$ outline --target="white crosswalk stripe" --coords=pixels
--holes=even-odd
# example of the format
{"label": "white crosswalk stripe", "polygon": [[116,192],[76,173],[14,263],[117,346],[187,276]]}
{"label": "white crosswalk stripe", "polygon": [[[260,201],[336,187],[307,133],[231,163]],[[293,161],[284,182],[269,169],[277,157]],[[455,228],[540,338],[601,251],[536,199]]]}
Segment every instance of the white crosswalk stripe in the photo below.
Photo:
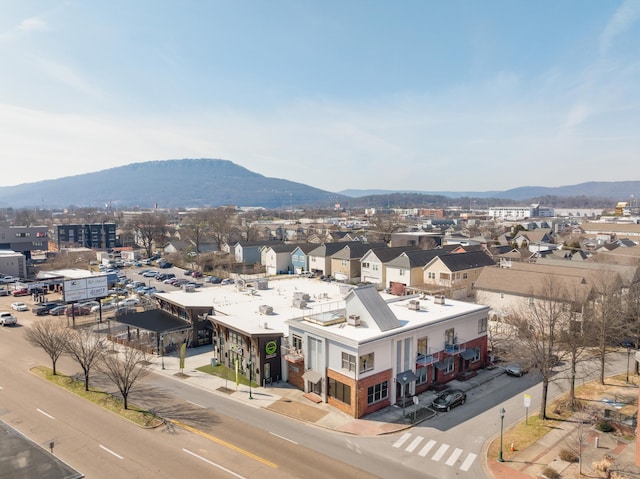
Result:
{"label": "white crosswalk stripe", "polygon": [[433,455],[432,460],[437,461],[439,461],[449,448],[450,446],[447,444],[442,444],[435,454]]}
{"label": "white crosswalk stripe", "polygon": [[[411,453],[417,451],[418,456],[422,457],[426,457],[431,451],[435,451],[430,459],[437,462],[441,461],[447,454],[451,446],[448,444],[440,444],[438,448],[434,449],[438,442],[431,439],[424,443],[425,438],[421,436],[412,437],[412,433],[405,433],[398,438],[392,447],[399,449],[403,447],[406,452]],[[450,467],[454,467],[462,460],[459,469],[467,473],[477,458],[477,454],[468,453],[465,458],[463,449],[456,447],[446,459],[444,464]]]}
{"label": "white crosswalk stripe", "polygon": [[419,451],[418,455],[425,457],[433,446],[437,443],[436,442],[435,440],[429,440],[425,446]]}
{"label": "white crosswalk stripe", "polygon": [[453,466],[456,462],[460,455],[462,454],[463,450],[458,448],[456,448],[451,455],[447,460],[445,464],[449,466]]}
{"label": "white crosswalk stripe", "polygon": [[394,443],[393,447],[396,448],[400,448],[411,436],[411,434],[409,433],[405,433]]}
{"label": "white crosswalk stripe", "polygon": [[468,471],[471,466],[478,455],[471,453],[469,453],[467,457],[464,461],[462,465],[461,464],[460,469],[464,471]]}

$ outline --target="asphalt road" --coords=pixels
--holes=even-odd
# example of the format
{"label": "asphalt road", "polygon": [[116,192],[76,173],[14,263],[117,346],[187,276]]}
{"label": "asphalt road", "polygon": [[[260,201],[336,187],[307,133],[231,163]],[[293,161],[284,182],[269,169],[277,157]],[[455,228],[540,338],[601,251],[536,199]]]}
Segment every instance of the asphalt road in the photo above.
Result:
{"label": "asphalt road", "polygon": [[[18,313],[19,327],[0,328],[0,413],[3,420],[45,448],[53,441],[55,455],[90,478],[161,478],[190,477],[251,478],[255,477],[310,478],[338,477],[369,478],[378,477],[279,434],[261,428],[249,420],[239,405],[234,404],[236,418],[218,413],[215,406],[202,408],[175,394],[171,387],[161,387],[166,378],[150,374],[141,391],[131,399],[142,403],[185,426],[170,425],[154,429],[143,429],[30,373],[29,368],[38,365],[51,365],[48,357],[40,350],[29,345],[24,339],[24,326],[34,321],[52,319],[47,316],[36,318],[30,312]],[[79,373],[79,366],[69,359],[65,358],[59,362],[59,369],[68,374]],[[195,400],[207,403],[201,391],[192,391]],[[0,311],[10,303],[10,298],[0,298]],[[109,387],[95,376],[93,384]],[[264,411],[252,411],[257,414],[269,415]],[[282,417],[273,417],[274,422]]]}

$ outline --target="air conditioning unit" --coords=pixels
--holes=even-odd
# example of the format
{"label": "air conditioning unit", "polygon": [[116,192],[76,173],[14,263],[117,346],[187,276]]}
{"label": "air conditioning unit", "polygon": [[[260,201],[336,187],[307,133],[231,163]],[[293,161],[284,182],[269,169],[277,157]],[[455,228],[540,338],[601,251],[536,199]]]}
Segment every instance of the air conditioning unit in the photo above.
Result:
{"label": "air conditioning unit", "polygon": [[307,305],[306,301],[305,301],[301,299],[294,299],[292,304],[294,308],[304,309]]}
{"label": "air conditioning unit", "polygon": [[434,297],[434,303],[436,304],[440,304],[444,305],[445,303],[445,296],[443,295],[437,295],[435,296]]}
{"label": "air conditioning unit", "polygon": [[360,316],[358,315],[349,315],[347,319],[347,324],[348,324],[352,326],[360,326]]}
{"label": "air conditioning unit", "polygon": [[260,314],[269,315],[273,314],[273,307],[268,305],[261,305],[260,304],[259,309]]}
{"label": "air conditioning unit", "polygon": [[412,310],[419,311],[420,309],[420,302],[417,300],[410,300],[408,306],[409,309]]}
{"label": "air conditioning unit", "polygon": [[195,287],[194,285],[190,285],[187,284],[183,285],[183,290],[186,292],[195,292]]}
{"label": "air conditioning unit", "polygon": [[303,292],[297,291],[295,292],[294,293],[294,300],[301,300],[308,301],[310,298],[309,294]]}

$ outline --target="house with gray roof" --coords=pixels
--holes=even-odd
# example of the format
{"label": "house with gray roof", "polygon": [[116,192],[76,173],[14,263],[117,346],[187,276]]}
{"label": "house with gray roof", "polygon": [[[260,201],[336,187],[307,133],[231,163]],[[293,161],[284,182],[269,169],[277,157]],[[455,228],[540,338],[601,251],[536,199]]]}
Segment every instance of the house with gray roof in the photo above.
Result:
{"label": "house with gray roof", "polygon": [[348,244],[331,256],[331,268],[333,277],[339,281],[360,281],[361,265],[360,260],[369,250],[374,249],[386,248],[386,243],[367,243],[357,242],[353,244]]}
{"label": "house with gray roof", "polygon": [[362,244],[358,241],[354,241],[352,242],[329,242],[323,243],[308,253],[309,267],[310,271],[320,275],[332,275],[332,269],[331,256],[346,246],[352,244]]}
{"label": "house with gray roof", "polygon": [[396,258],[401,254],[407,251],[414,251],[420,249],[416,246],[401,246],[397,247],[391,247],[375,248],[368,250],[360,260],[361,278],[361,282],[373,284],[380,288],[384,288],[386,281],[386,263]]}
{"label": "house with gray roof", "polygon": [[417,250],[407,251],[386,263],[386,280],[385,287],[390,289],[393,294],[404,295],[408,288],[423,284],[423,269],[426,264],[431,261],[434,257],[452,252],[459,245],[453,245],[445,247],[427,250]]}
{"label": "house with gray roof", "polygon": [[441,255],[434,258],[423,267],[423,280],[425,291],[436,292],[451,298],[463,299],[469,296],[480,273],[486,267],[496,266],[494,260],[484,251],[466,252]]}

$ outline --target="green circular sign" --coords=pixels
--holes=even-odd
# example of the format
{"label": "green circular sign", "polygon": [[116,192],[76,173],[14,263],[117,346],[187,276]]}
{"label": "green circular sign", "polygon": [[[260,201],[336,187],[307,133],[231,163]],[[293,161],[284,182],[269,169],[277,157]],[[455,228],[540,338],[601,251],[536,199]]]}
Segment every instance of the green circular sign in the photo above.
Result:
{"label": "green circular sign", "polygon": [[275,354],[277,350],[277,342],[275,341],[270,341],[266,343],[265,347],[265,351],[267,355]]}

